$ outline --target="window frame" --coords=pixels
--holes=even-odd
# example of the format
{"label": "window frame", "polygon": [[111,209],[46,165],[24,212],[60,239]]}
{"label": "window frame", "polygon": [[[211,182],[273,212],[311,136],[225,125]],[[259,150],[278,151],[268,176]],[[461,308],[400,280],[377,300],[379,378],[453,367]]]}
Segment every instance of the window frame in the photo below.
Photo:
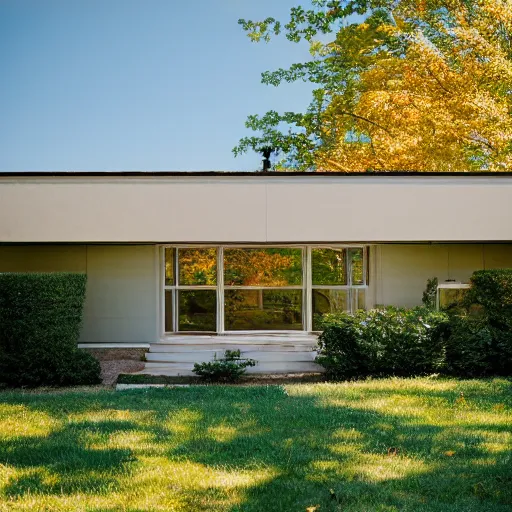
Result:
{"label": "window frame", "polygon": [[[356,300],[356,306],[359,306],[358,289],[366,289],[365,298],[366,303],[369,277],[368,246],[363,244],[270,244],[219,244],[163,244],[159,246],[159,255],[160,323],[160,339],[167,339],[179,335],[211,336],[216,335],[277,335],[317,333],[320,331],[313,331],[313,312],[312,295],[314,289],[339,290],[348,290],[348,302],[352,311],[352,294],[354,289]],[[302,330],[225,330],[225,310],[224,297],[226,289],[269,290],[302,290]],[[224,250],[232,248],[251,249],[291,248],[302,249],[302,285],[297,285],[277,287],[271,286],[224,286]],[[178,291],[183,290],[209,290],[216,290],[216,331],[179,331],[179,314]],[[180,249],[217,249],[217,285],[179,285],[178,253]],[[347,285],[312,285],[312,249],[347,249],[346,253],[347,263]],[[352,285],[352,269],[349,263],[349,249],[363,249],[363,285]],[[165,285],[165,249],[174,249],[174,285]],[[165,320],[165,294],[169,289],[172,293],[172,331],[166,331]]]}

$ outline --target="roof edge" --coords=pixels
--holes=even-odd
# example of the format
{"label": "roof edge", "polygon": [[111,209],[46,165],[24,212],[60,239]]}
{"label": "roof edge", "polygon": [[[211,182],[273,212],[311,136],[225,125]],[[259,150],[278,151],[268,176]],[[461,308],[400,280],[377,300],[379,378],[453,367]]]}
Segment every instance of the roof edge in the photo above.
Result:
{"label": "roof edge", "polygon": [[397,176],[402,177],[406,176],[427,177],[512,177],[512,171],[501,172],[479,171],[471,172],[467,171],[461,172],[439,172],[399,171],[353,172],[278,172],[214,171],[54,171],[25,171],[6,171],[0,173],[0,178],[25,177],[136,177],[216,177],[272,177],[305,176],[311,177],[328,176],[373,177],[378,176],[393,177]]}

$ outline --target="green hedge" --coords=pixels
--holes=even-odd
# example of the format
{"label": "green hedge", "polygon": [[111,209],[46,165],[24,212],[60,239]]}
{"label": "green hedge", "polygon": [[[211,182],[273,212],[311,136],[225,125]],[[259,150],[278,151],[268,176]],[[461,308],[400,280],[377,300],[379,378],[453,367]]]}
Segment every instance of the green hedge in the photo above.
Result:
{"label": "green hedge", "polygon": [[323,331],[318,341],[320,353],[316,361],[326,369],[326,377],[336,380],[342,380],[375,376],[411,376],[428,374],[443,371],[445,363],[445,340],[448,334],[448,318],[446,314],[433,311],[423,307],[411,309],[389,307],[384,309],[358,312],[354,314],[345,313],[324,316]]}
{"label": "green hedge", "polygon": [[471,287],[465,297],[465,314],[451,317],[451,335],[447,344],[447,366],[450,373],[462,376],[512,375],[512,269],[477,270],[471,277]]}
{"label": "green hedge", "polygon": [[67,273],[0,273],[0,382],[15,386],[94,384],[99,382],[99,363],[89,354],[79,350],[77,346],[82,320],[82,313],[86,287],[86,275]]}

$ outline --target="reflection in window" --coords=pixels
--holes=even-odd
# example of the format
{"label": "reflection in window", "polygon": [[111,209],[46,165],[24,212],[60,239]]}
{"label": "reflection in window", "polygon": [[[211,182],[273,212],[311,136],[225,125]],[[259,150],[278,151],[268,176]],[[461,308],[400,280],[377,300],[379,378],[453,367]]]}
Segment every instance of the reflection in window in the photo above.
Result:
{"label": "reflection in window", "polygon": [[226,286],[293,286],[302,284],[302,250],[289,248],[249,249],[224,249],[224,281]]}
{"label": "reflection in window", "polygon": [[353,248],[349,250],[349,260],[351,268],[351,276],[352,280],[351,285],[364,285],[364,265],[363,248]]}
{"label": "reflection in window", "polygon": [[366,292],[364,288],[351,288],[351,311],[354,312],[361,309],[365,309],[365,292]]}
{"label": "reflection in window", "polygon": [[462,307],[464,303],[465,296],[468,290],[466,286],[466,288],[439,288],[439,310],[450,310]]}
{"label": "reflection in window", "polygon": [[175,249],[171,248],[165,248],[165,286],[173,286],[175,283],[175,274],[174,270],[175,256]]}
{"label": "reflection in window", "polygon": [[213,248],[199,249],[180,249],[178,251],[179,283],[180,286],[193,286],[204,285],[215,286],[217,282],[217,249]]}
{"label": "reflection in window", "polygon": [[271,289],[247,290],[225,289],[225,330],[303,330],[302,313],[302,290],[279,290]]}
{"label": "reflection in window", "polygon": [[350,291],[346,289],[313,289],[312,294],[313,329],[316,331],[321,329],[320,324],[322,316],[331,313],[338,313],[351,310],[350,309],[349,295]]}
{"label": "reflection in window", "polygon": [[346,266],[346,249],[322,248],[312,249],[312,281],[313,285],[348,285]]}
{"label": "reflection in window", "polygon": [[178,293],[178,331],[204,331],[215,332],[217,328],[216,323],[216,313],[217,307],[216,290],[179,290]]}

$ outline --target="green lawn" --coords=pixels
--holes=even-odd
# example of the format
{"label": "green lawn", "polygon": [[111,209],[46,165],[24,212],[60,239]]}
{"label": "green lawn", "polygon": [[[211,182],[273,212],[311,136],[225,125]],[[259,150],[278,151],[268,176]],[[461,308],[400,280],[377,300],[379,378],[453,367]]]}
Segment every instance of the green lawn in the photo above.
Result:
{"label": "green lawn", "polygon": [[512,511],[512,381],[401,380],[390,379],[346,384],[297,384],[282,386],[223,387],[219,386],[120,392],[109,391],[36,393],[0,392],[0,510],[175,511],[337,511]]}

